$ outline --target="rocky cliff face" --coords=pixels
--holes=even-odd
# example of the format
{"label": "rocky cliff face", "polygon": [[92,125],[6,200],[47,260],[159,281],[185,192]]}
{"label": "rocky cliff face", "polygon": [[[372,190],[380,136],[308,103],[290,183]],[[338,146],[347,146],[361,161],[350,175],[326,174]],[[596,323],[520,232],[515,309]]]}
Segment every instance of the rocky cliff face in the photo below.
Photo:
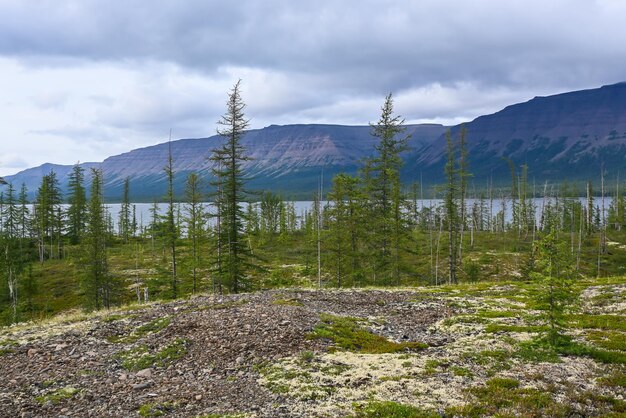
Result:
{"label": "rocky cliff face", "polygon": [[[244,167],[251,178],[251,187],[268,188],[293,196],[295,192],[301,198],[311,198],[321,172],[325,172],[325,182],[328,186],[332,175],[342,171],[355,174],[364,157],[372,155],[376,141],[369,126],[307,125],[295,125],[279,126],[273,125],[262,129],[251,130],[243,137],[242,142],[252,160],[245,163]],[[166,187],[163,169],[166,164],[169,146],[173,157],[175,176],[175,187],[178,195],[182,195],[187,174],[193,171],[208,176],[212,165],[209,159],[212,149],[218,147],[221,137],[213,136],[208,138],[184,139],[135,150],[105,159],[99,166],[103,170],[105,181],[105,195],[110,199],[121,199],[123,179],[130,177],[132,199],[147,200],[157,199],[165,194]],[[42,175],[55,170],[63,188],[67,183],[67,179],[71,166],[47,165],[27,170],[6,178],[16,184],[26,183],[30,191],[35,191],[41,180]],[[411,135],[410,146],[415,149],[421,149],[441,135],[446,128],[442,124],[407,125],[407,134]]]}
{"label": "rocky cliff face", "polygon": [[[602,163],[610,172],[626,168],[626,82],[594,89],[579,91],[544,97],[536,97],[527,102],[509,106],[495,114],[482,116],[465,125],[472,172],[482,182],[491,175],[508,176],[507,164],[501,157],[511,158],[517,165],[525,164],[529,165],[529,173],[537,179],[557,179],[570,178],[575,179],[598,178]],[[445,137],[442,136],[420,153],[411,156],[410,165],[414,172],[419,168],[433,178],[442,171],[445,160]],[[459,126],[452,128],[453,137],[458,137],[460,130]]]}
{"label": "rocky cliff face", "polygon": [[[503,157],[512,159],[517,166],[528,165],[530,178],[536,181],[551,180],[585,180],[598,178],[602,165],[610,176],[626,170],[626,82],[594,89],[567,93],[546,97],[537,97],[527,102],[509,106],[495,114],[482,116],[466,124],[470,168],[476,185],[485,184],[492,178],[497,182],[509,184],[509,168]],[[340,172],[355,173],[364,158],[372,154],[376,139],[372,137],[368,126],[313,125],[272,126],[250,131],[241,140],[252,158],[245,166],[252,188],[274,190],[292,198],[307,199],[311,197],[323,171],[325,187],[329,186],[333,175]],[[134,200],[150,200],[162,198],[166,189],[163,171],[170,145],[174,161],[176,193],[182,196],[186,175],[192,171],[208,176],[210,172],[209,152],[219,144],[220,137],[214,136],[209,138],[183,139],[136,150],[108,158],[99,164],[105,176],[105,194],[108,199],[119,200],[122,194],[122,183],[127,176],[131,179],[131,193]],[[406,181],[424,180],[425,185],[444,181],[445,147],[445,127],[441,125],[407,125],[407,133],[411,134],[410,149],[404,156],[406,162],[403,174]],[[18,186],[24,181],[32,193],[37,189],[42,175],[54,168],[63,187],[71,167],[46,164],[5,178]],[[451,127],[452,136],[458,138],[461,126]]]}

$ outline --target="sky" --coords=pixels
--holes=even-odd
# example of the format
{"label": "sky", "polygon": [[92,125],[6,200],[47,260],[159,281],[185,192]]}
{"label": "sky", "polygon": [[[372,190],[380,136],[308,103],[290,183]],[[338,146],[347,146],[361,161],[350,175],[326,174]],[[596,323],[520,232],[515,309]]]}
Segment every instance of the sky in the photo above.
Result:
{"label": "sky", "polygon": [[189,1],[129,0],[121,1],[101,0],[0,0],[0,175],[8,175],[47,162],[62,164],[103,160],[108,156],[167,141],[170,129],[174,139],[212,136],[226,104],[227,94],[237,80],[242,79],[242,94],[252,129],[275,124],[318,123],[363,125],[377,120],[385,95],[393,92],[395,111],[410,123],[457,124],[531,98],[626,81],[626,0],[321,0],[305,2],[286,0]]}

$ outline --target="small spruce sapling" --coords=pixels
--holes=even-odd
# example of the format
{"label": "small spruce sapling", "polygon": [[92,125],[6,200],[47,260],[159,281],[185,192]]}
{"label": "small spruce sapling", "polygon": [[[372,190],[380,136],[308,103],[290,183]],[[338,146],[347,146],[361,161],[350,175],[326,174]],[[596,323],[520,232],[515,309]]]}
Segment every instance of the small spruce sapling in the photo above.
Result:
{"label": "small spruce sapling", "polygon": [[544,317],[549,328],[546,335],[547,341],[551,346],[555,347],[566,341],[564,331],[566,324],[566,313],[575,300],[576,294],[573,288],[573,284],[575,277],[575,263],[565,243],[558,240],[556,231],[552,230],[536,243],[534,271],[530,276],[539,283],[540,291],[537,296],[537,301],[544,312]]}

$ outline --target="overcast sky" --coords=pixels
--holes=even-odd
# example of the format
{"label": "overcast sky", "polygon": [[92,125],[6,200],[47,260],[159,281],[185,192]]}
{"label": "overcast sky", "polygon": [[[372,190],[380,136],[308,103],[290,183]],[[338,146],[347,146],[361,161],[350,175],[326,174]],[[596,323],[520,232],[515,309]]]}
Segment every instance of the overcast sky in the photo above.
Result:
{"label": "overcast sky", "polygon": [[102,160],[106,157],[166,140],[171,127],[174,139],[215,135],[216,122],[224,110],[227,92],[239,78],[253,129],[273,124],[312,123],[366,124],[377,119],[385,93],[394,92],[396,111],[410,122],[459,123],[536,96],[594,87],[626,80],[626,0],[416,0],[412,1],[324,0],[304,2],[289,0],[186,1],[126,0],[29,1],[0,0],[0,175],[6,175],[47,162],[66,164]]}

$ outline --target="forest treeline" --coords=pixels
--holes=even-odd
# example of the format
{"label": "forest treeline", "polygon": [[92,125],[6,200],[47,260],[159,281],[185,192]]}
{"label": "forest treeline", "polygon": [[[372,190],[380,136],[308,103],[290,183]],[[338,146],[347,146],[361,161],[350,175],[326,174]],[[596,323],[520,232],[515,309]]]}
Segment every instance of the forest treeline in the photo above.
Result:
{"label": "forest treeline", "polygon": [[[331,190],[317,190],[310,210],[298,215],[293,204],[270,191],[248,191],[242,164],[248,158],[240,140],[248,125],[238,82],[229,94],[226,113],[218,123],[223,142],[211,154],[212,169],[210,181],[196,173],[187,175],[184,203],[174,202],[174,176],[171,151],[162,171],[169,185],[164,194],[165,214],[154,203],[148,224],[138,222],[129,179],[125,180],[121,206],[115,223],[103,204],[103,173],[92,168],[87,185],[84,169],[76,165],[71,173],[68,194],[63,197],[54,171],[44,176],[32,202],[28,201],[26,186],[3,185],[0,197],[0,232],[2,283],[0,294],[0,322],[9,323],[36,318],[79,305],[87,309],[99,309],[134,300],[140,302],[158,298],[174,298],[199,292],[239,292],[277,286],[302,285],[326,287],[383,286],[454,283],[504,277],[526,280],[546,267],[546,257],[554,257],[579,273],[599,275],[618,272],[624,256],[622,227],[626,224],[626,199],[618,181],[609,205],[605,203],[604,172],[597,192],[589,181],[582,200],[579,192],[567,186],[542,185],[543,194],[529,185],[527,167],[508,160],[511,171],[511,186],[507,189],[486,187],[477,195],[472,192],[471,160],[462,129],[458,137],[447,136],[446,182],[434,189],[442,204],[423,206],[424,191],[419,184],[402,184],[400,155],[408,146],[402,118],[394,113],[392,95],[386,96],[379,119],[370,125],[377,142],[374,156],[363,161],[358,175],[339,174],[333,178]],[[530,196],[543,195],[541,206]],[[210,209],[202,202],[213,201]]]}

